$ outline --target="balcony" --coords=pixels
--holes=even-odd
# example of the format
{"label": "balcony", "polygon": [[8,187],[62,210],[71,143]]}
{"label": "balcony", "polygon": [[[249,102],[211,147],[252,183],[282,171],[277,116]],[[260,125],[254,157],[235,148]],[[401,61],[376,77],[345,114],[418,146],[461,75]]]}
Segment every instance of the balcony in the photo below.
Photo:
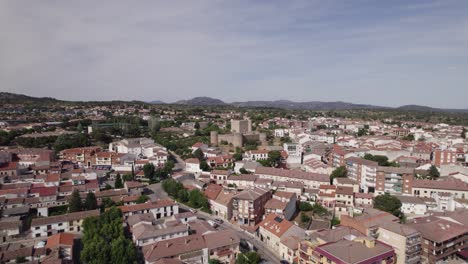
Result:
{"label": "balcony", "polygon": [[409,258],[408,257],[405,259],[405,263],[407,264],[420,263],[421,261],[421,257],[420,255],[416,255],[414,256],[413,256]]}

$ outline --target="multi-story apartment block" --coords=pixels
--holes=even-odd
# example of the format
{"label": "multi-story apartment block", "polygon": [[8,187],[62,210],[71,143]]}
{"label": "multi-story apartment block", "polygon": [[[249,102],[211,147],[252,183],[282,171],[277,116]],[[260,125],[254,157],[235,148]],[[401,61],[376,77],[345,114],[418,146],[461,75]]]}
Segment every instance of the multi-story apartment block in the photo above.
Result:
{"label": "multi-story apartment block", "polygon": [[433,162],[433,163],[435,166],[440,168],[441,165],[454,164],[457,162],[457,152],[452,150],[447,149],[445,150],[437,149],[434,151]]}
{"label": "multi-story apartment block", "polygon": [[390,223],[394,223],[399,221],[399,218],[392,215],[392,214],[375,209],[371,208],[366,208],[361,215],[355,216],[342,215],[340,221],[341,219],[341,225],[350,227],[355,229],[363,234],[367,236],[374,237],[374,238],[378,236],[378,228],[383,225]]}
{"label": "multi-story apartment block", "polygon": [[280,182],[286,182],[290,181],[299,182],[303,183],[305,188],[318,189],[320,185],[329,184],[330,180],[329,175],[325,174],[311,173],[298,170],[291,170],[275,168],[267,167],[258,167],[255,172],[260,178],[269,179],[273,180],[275,182],[279,181]]}
{"label": "multi-story apartment block", "polygon": [[452,258],[459,252],[468,249],[468,226],[466,224],[467,215],[466,212],[463,218],[465,220],[455,219],[449,216],[430,216],[421,218],[417,218],[411,221],[408,225],[420,232],[422,239],[422,263],[441,263],[441,262]]}
{"label": "multi-story apartment block", "polygon": [[266,189],[258,188],[254,188],[252,189],[248,189],[241,192],[233,197],[233,220],[242,225],[254,226],[259,223],[261,220],[265,211],[264,207],[266,203],[271,197],[271,191]]}
{"label": "multi-story apartment block", "polygon": [[378,240],[383,242],[391,246],[395,249],[396,255],[397,264],[412,264],[421,263],[421,234],[415,229],[411,227],[404,225],[396,223],[387,223],[387,224],[380,226],[378,230],[379,235]]}
{"label": "multi-story apartment block", "polygon": [[408,192],[408,188],[404,188],[403,184],[405,179],[413,175],[415,170],[411,168],[399,167],[386,167],[380,166],[377,168],[376,185],[375,194],[378,195],[386,193],[395,194],[411,194]]}
{"label": "multi-story apartment block", "polygon": [[368,237],[361,237],[349,236],[344,239],[338,241],[317,246],[314,251],[313,256],[313,263],[321,263],[325,264],[332,263],[348,264],[363,263],[372,263],[391,264],[395,263],[395,252],[392,247]]}
{"label": "multi-story apartment block", "polygon": [[81,232],[81,228],[83,220],[88,217],[98,216],[100,214],[99,210],[94,210],[90,211],[86,211],[66,214],[64,215],[53,216],[44,218],[34,218],[31,223],[31,229],[30,227],[32,237],[39,237],[50,236],[58,233],[65,232]]}
{"label": "multi-story apartment block", "polygon": [[345,161],[347,172],[347,177],[356,181],[359,183],[361,190],[367,193],[369,192],[374,193],[376,186],[376,178],[378,163],[373,161],[370,161],[365,159],[354,157],[348,157]]}

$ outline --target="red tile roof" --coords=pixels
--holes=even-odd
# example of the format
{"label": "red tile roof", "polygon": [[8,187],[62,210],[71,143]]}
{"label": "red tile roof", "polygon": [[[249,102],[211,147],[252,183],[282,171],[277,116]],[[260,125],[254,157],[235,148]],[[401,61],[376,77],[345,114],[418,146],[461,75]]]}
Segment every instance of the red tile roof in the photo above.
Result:
{"label": "red tile roof", "polygon": [[68,246],[72,247],[74,243],[75,235],[70,233],[59,233],[48,237],[47,241],[46,248],[54,248],[60,246]]}
{"label": "red tile roof", "polygon": [[266,230],[275,236],[279,238],[290,228],[293,226],[293,223],[287,220],[280,217],[279,215],[275,214],[270,214],[266,216],[266,217],[258,226]]}
{"label": "red tile roof", "polygon": [[176,203],[171,200],[167,199],[165,200],[159,200],[155,202],[149,202],[140,204],[130,205],[119,206],[120,210],[121,208],[122,213],[133,212],[158,208],[175,205]]}
{"label": "red tile roof", "polygon": [[57,187],[40,187],[38,188],[34,188],[30,190],[30,193],[35,193],[39,194],[40,197],[52,196],[57,195],[58,189]]}
{"label": "red tile roof", "polygon": [[219,194],[223,189],[223,187],[219,185],[215,184],[209,184],[205,190],[204,193],[206,197],[210,200],[215,200]]}

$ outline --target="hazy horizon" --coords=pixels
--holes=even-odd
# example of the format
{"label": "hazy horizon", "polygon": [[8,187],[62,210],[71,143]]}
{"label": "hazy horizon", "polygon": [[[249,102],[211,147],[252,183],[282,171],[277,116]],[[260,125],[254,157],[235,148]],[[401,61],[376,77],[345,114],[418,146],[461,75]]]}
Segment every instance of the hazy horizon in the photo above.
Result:
{"label": "hazy horizon", "polygon": [[445,0],[421,1],[225,1],[92,1],[0,1],[0,91],[75,101],[128,100],[173,102],[200,96],[208,96],[225,102],[287,100],[298,102],[317,101],[331,102],[340,101],[352,103],[394,107],[411,104],[442,108],[468,109],[468,1]]}

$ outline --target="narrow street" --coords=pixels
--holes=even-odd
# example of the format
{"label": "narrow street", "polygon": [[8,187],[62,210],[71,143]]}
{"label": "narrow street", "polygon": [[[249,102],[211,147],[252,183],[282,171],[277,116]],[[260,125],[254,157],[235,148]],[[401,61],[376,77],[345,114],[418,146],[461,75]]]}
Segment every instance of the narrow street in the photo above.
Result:
{"label": "narrow street", "polygon": [[169,150],[170,155],[173,156],[176,161],[174,165],[174,169],[173,170],[177,172],[186,170],[185,169],[185,163],[183,159],[178,155],[172,151]]}

